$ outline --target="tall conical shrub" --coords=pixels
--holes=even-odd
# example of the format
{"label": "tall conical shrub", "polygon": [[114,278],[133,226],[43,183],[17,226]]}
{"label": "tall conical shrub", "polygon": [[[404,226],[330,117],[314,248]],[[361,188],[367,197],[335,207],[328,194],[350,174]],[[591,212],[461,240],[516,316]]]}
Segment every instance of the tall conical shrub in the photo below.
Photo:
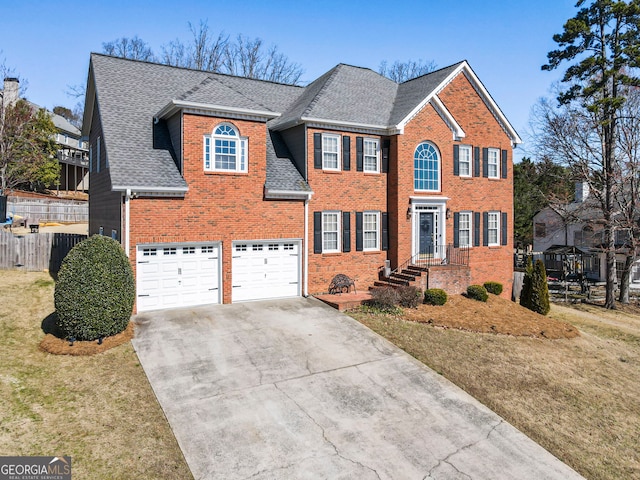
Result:
{"label": "tall conical shrub", "polygon": [[528,308],[543,315],[547,315],[550,310],[550,304],[548,286],[547,281],[546,270],[542,261],[537,259],[533,272],[531,286],[531,292],[530,305]]}
{"label": "tall conical shrub", "polygon": [[532,258],[531,256],[527,256],[525,271],[519,302],[521,306],[531,309],[531,295],[532,283],[533,269]]}

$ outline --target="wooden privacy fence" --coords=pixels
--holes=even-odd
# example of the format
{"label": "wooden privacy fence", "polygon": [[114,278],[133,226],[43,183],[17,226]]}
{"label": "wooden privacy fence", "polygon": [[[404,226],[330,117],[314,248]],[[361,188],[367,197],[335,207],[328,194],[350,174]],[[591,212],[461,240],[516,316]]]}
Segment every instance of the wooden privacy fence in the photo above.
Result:
{"label": "wooden privacy fence", "polygon": [[88,222],[88,203],[85,201],[79,201],[59,199],[42,199],[26,197],[17,197],[9,196],[7,204],[7,214],[11,213],[22,217],[29,220],[29,223],[35,223],[48,221],[53,222],[78,223]]}
{"label": "wooden privacy fence", "polygon": [[86,239],[88,235],[57,233],[41,233],[18,236],[6,231],[0,231],[0,269],[22,269],[30,271],[42,271],[48,269],[53,275],[57,273],[66,254],[77,244]]}

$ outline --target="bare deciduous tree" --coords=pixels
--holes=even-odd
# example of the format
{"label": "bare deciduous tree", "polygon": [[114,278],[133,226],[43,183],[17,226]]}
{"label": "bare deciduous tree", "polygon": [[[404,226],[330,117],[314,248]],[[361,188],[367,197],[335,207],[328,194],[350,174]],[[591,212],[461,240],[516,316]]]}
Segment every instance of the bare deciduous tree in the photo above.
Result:
{"label": "bare deciduous tree", "polygon": [[103,43],[103,53],[110,55],[134,60],[149,61],[155,61],[155,56],[152,50],[147,43],[136,35],[132,38],[122,37],[112,41]]}
{"label": "bare deciduous tree", "polygon": [[379,67],[378,72],[382,75],[398,83],[401,83],[426,74],[432,72],[436,69],[436,63],[433,61],[424,61],[420,59],[418,61],[410,60],[405,62],[395,61],[390,65],[388,65],[387,61],[382,61]]}

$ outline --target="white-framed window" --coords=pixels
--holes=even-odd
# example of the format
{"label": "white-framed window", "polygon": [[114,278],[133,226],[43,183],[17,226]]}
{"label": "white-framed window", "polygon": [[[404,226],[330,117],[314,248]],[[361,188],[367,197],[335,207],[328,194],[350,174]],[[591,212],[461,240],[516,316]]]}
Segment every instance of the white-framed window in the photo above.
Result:
{"label": "white-framed window", "polygon": [[363,168],[364,172],[379,173],[380,169],[380,163],[379,159],[380,155],[379,139],[373,139],[365,138],[363,141]]}
{"label": "white-framed window", "polygon": [[459,145],[459,175],[465,177],[470,177],[472,174],[472,147],[469,145]]}
{"label": "white-framed window", "polygon": [[488,164],[488,178],[499,178],[499,167],[500,149],[490,148],[488,150],[488,156],[487,160]]}
{"label": "white-framed window", "polygon": [[499,245],[500,221],[500,212],[495,211],[491,212],[488,212],[488,223],[487,228],[488,242],[488,246],[495,246]]}
{"label": "white-framed window", "polygon": [[458,231],[459,247],[471,247],[473,242],[472,241],[472,212],[460,212],[459,215]]}
{"label": "white-framed window", "polygon": [[326,170],[340,170],[341,155],[340,154],[340,135],[332,134],[322,134],[322,168]]}
{"label": "white-framed window", "polygon": [[334,211],[322,213],[322,249],[323,253],[331,253],[340,252],[340,212]]}
{"label": "white-framed window", "polygon": [[418,145],[414,153],[414,189],[417,191],[440,191],[440,158],[436,148],[430,143],[424,142]]}
{"label": "white-framed window", "polygon": [[221,123],[215,127],[211,135],[204,136],[204,171],[211,171],[236,172],[246,173],[248,171],[247,150],[247,139],[240,136],[238,131],[233,125],[226,123]]}
{"label": "white-framed window", "polygon": [[363,251],[370,251],[379,250],[380,228],[380,212],[363,212]]}

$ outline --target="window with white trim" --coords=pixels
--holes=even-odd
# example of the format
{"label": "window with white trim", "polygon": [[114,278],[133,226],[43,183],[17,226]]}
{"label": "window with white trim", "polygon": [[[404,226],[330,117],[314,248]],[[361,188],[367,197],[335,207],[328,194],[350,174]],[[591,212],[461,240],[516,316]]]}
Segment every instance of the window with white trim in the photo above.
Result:
{"label": "window with white trim", "polygon": [[488,212],[488,223],[487,227],[488,241],[488,246],[495,246],[499,245],[500,221],[500,212],[495,211],[491,212]]}
{"label": "window with white trim", "polygon": [[101,161],[101,137],[99,136],[97,137],[96,146],[97,146],[96,151],[96,173],[100,173]]}
{"label": "window with white trim", "polygon": [[380,226],[380,212],[363,212],[363,251],[370,251],[379,250]]}
{"label": "window with white trim", "polygon": [[414,189],[418,191],[440,191],[440,160],[439,155],[436,149],[431,143],[424,142],[419,144],[414,153]]}
{"label": "window with white trim", "polygon": [[226,123],[221,123],[215,127],[211,135],[206,135],[204,138],[203,154],[204,158],[204,171],[237,172],[244,173],[248,171],[247,150],[247,139],[240,136],[238,131],[233,125]]}
{"label": "window with white trim", "polygon": [[459,145],[459,176],[470,177],[472,173],[472,147],[469,145]]}
{"label": "window with white trim", "polygon": [[380,172],[379,151],[380,151],[378,139],[371,139],[365,138],[363,141],[363,168],[364,172],[376,173]]}
{"label": "window with white trim", "polygon": [[459,215],[458,231],[459,237],[459,247],[472,247],[472,212],[460,212]]}
{"label": "window with white trim", "polygon": [[330,134],[322,134],[322,168],[326,170],[340,170],[340,135]]}
{"label": "window with white trim", "polygon": [[488,166],[488,178],[499,178],[499,167],[500,149],[490,148],[488,150],[488,160],[487,158]]}
{"label": "window with white trim", "polygon": [[340,212],[322,212],[322,249],[323,253],[329,253],[340,252]]}

